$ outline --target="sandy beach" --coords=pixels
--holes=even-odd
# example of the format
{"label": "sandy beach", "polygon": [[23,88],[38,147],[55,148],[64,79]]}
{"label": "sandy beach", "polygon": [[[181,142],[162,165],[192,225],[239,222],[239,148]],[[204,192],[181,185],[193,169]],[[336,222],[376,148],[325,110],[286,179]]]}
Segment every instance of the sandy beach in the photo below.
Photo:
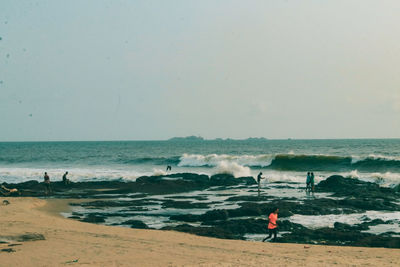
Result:
{"label": "sandy beach", "polygon": [[[64,218],[58,213],[68,210],[68,203],[77,200],[68,200],[54,199],[46,200],[34,198],[8,198],[10,204],[0,206],[0,219],[1,231],[0,240],[8,242],[0,244],[0,266],[132,266],[311,266],[396,266],[400,261],[400,251],[396,249],[324,246],[314,245],[266,243],[232,240],[226,240],[202,237],[177,232],[150,230],[140,230],[118,227],[90,224]],[[45,240],[27,240],[31,238]],[[12,252],[2,251],[12,249]]]}

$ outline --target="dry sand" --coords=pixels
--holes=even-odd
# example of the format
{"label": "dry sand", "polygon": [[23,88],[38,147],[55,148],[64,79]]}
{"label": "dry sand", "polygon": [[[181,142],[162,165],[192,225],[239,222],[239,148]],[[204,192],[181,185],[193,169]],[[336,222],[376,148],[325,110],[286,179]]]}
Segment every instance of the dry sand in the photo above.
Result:
{"label": "dry sand", "polygon": [[[0,240],[8,239],[11,244],[22,244],[11,247],[7,244],[0,244],[0,249],[13,248],[15,252],[0,252],[0,266],[147,266],[328,266],[332,265],[341,266],[400,266],[400,250],[379,248],[341,247],[293,244],[267,243],[206,238],[177,232],[150,230],[140,230],[91,224],[63,218],[58,213],[68,209],[68,203],[72,200],[44,200],[33,198],[8,198],[10,205],[0,205]],[[13,241],[19,236],[28,233],[35,233],[44,235],[45,240],[19,242]]]}

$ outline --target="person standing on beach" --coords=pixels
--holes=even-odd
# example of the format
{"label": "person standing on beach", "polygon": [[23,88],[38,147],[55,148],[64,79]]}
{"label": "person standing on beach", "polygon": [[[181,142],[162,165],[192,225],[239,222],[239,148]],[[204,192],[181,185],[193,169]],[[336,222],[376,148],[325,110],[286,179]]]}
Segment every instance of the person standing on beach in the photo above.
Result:
{"label": "person standing on beach", "polygon": [[47,172],[45,172],[44,177],[45,193],[47,196],[50,192],[51,193],[50,181],[50,177],[48,176]]}
{"label": "person standing on beach", "polygon": [[278,228],[277,222],[279,209],[276,207],[274,207],[272,212],[270,213],[269,217],[268,228],[269,236],[263,239],[262,242],[264,242],[268,239],[272,237],[272,233],[274,235],[274,239],[273,237],[272,241],[276,241],[277,233],[277,226]]}
{"label": "person standing on beach", "polygon": [[262,172],[260,172],[257,177],[258,189],[258,197],[260,197],[261,180],[261,179],[265,179],[266,178],[262,177]]}

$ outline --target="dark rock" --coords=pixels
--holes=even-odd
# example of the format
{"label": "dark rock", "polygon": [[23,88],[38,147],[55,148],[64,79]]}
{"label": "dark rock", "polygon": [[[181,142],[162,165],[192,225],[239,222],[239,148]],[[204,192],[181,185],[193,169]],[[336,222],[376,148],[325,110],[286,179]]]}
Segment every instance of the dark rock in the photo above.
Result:
{"label": "dark rock", "polygon": [[227,210],[210,210],[212,211],[207,211],[205,214],[201,215],[200,216],[200,220],[203,221],[210,221],[223,220],[227,220],[229,216]]}
{"label": "dark rock", "polygon": [[[248,219],[239,219],[223,221],[204,222],[202,225],[207,225],[218,226],[223,228],[228,231],[238,235],[253,234],[262,234],[267,233],[268,220],[264,219],[259,219],[252,218]],[[279,220],[278,223],[279,231],[284,231],[301,230],[308,229],[299,224],[293,223],[288,220]]]}
{"label": "dark rock", "polygon": [[226,210],[229,215],[229,217],[235,217],[252,216],[256,216],[265,215],[266,217],[268,210],[268,206],[264,204],[259,204],[251,202],[246,202],[238,204],[242,207],[236,209]]}
{"label": "dark rock", "polygon": [[[236,239],[243,239],[244,234],[267,234],[267,220],[263,219],[256,219],[253,218],[249,219],[243,219],[219,221],[211,221],[203,222],[202,225],[209,227],[196,227],[188,225],[181,225],[177,227],[164,227],[163,229],[173,230],[186,232],[195,234],[221,238]],[[298,230],[302,230],[307,229],[302,226],[298,224],[292,223],[289,221],[279,221],[279,229],[283,231]]]}
{"label": "dark rock", "polygon": [[17,184],[12,184],[14,185],[18,185],[18,188],[21,189],[29,189],[37,187],[39,184],[39,182],[35,180],[31,180],[29,181],[24,182]]}
{"label": "dark rock", "polygon": [[381,219],[375,219],[369,222],[365,223],[366,224],[369,226],[373,226],[381,224],[385,224],[386,222]]}
{"label": "dark rock", "polygon": [[335,192],[334,196],[350,196],[355,197],[358,199],[362,198],[363,200],[368,199],[382,199],[388,202],[392,201],[396,201],[400,196],[396,190],[391,188],[381,187],[377,184],[368,182],[361,181],[357,179],[349,178],[345,178],[341,176],[337,175],[333,175],[322,181],[316,186],[316,190],[322,192]]}
{"label": "dark rock", "polygon": [[357,179],[349,178],[344,178],[343,176],[337,175],[333,175],[324,180],[323,180],[315,187],[318,189],[322,189],[327,190],[330,192],[335,192],[344,190],[348,187],[354,186],[358,186],[363,184],[365,183]]}
{"label": "dark rock", "polygon": [[370,228],[367,225],[363,224],[350,225],[338,222],[335,222],[334,225],[334,229],[342,231],[356,231],[367,230]]}
{"label": "dark rock", "polygon": [[88,214],[85,218],[80,221],[84,222],[97,223],[101,223],[105,222],[105,217],[97,215],[92,214]]}
{"label": "dark rock", "polygon": [[170,216],[170,220],[180,221],[185,222],[196,222],[201,220],[201,216],[199,215],[186,214],[184,215],[174,215]]}
{"label": "dark rock", "polygon": [[394,203],[380,199],[358,198],[359,199],[349,198],[345,198],[347,199],[338,200],[337,202],[339,206],[348,207],[353,208],[355,212],[355,210],[365,211],[366,210],[385,210],[396,211],[400,210],[400,206]]}
{"label": "dark rock", "polygon": [[257,184],[256,180],[252,177],[238,177],[240,178],[236,178],[239,182],[239,183],[247,185],[252,185]]}
{"label": "dark rock", "polygon": [[250,216],[250,214],[254,214],[257,216],[263,216],[268,217],[271,212],[273,212],[274,207],[279,209],[279,213],[278,217],[283,218],[288,217],[293,215],[293,211],[299,204],[299,203],[288,201],[281,201],[277,200],[269,203],[263,204],[259,204],[248,202],[240,203],[240,208],[235,210],[231,210],[231,214],[241,214],[241,216]]}
{"label": "dark rock", "polygon": [[393,191],[400,193],[400,184],[399,184],[393,188]]}
{"label": "dark rock", "polygon": [[[121,179],[106,181],[72,182],[66,186],[62,181],[51,181],[51,187],[53,191],[53,196],[61,198],[106,198],[115,197],[115,195],[124,195],[134,193],[143,193],[138,195],[131,195],[130,198],[138,198],[143,197],[147,194],[167,194],[187,192],[197,190],[203,190],[215,186],[222,186],[241,185],[246,186],[255,184],[255,180],[251,177],[247,177],[235,178],[231,175],[227,174],[221,174],[215,175],[210,178],[206,175],[202,175],[191,173],[178,173],[162,176],[146,176],[140,177],[135,181],[125,181]],[[43,182],[42,183],[34,180],[17,184],[4,184],[10,188],[17,188],[22,194],[22,196],[45,196],[45,187]]]}
{"label": "dark rock", "polygon": [[267,220],[261,219],[237,219],[239,220],[217,221],[209,222],[205,222],[201,225],[208,225],[217,226],[224,229],[230,233],[242,236],[249,233],[262,234],[266,233],[267,231]]}
{"label": "dark rock", "polygon": [[[202,175],[187,173],[181,173],[179,174],[174,174],[163,176],[139,177],[136,181],[135,187],[137,191],[155,194],[177,193],[190,191],[197,190],[202,190],[210,186],[209,179],[207,175]],[[169,180],[164,178],[178,178]]]}
{"label": "dark rock", "polygon": [[210,186],[230,186],[242,184],[249,185],[257,184],[253,177],[245,177],[235,178],[233,175],[229,174],[217,174],[210,177]]}
{"label": "dark rock", "polygon": [[281,231],[304,231],[308,229],[300,224],[294,223],[288,220],[278,220],[277,225],[278,223],[278,230]]}
{"label": "dark rock", "polygon": [[8,247],[20,246],[23,244],[19,243],[16,243],[12,244],[8,244]]}
{"label": "dark rock", "polygon": [[345,214],[357,212],[361,212],[363,210],[348,203],[344,202],[340,202],[340,200],[332,199],[320,198],[322,199],[318,199],[306,200],[304,201],[303,205],[296,205],[292,211],[292,212],[296,214],[309,215],[318,215],[339,214]]}
{"label": "dark rock", "polygon": [[0,250],[2,252],[8,252],[9,253],[14,252],[16,251],[12,248],[5,248]]}
{"label": "dark rock", "polygon": [[76,216],[72,215],[74,216],[70,216],[67,218],[73,219],[77,219],[78,220],[82,218],[78,216]]}
{"label": "dark rock", "polygon": [[139,220],[130,220],[126,221],[120,224],[123,225],[131,225],[131,228],[144,229],[149,229],[149,227],[143,222]]}
{"label": "dark rock", "polygon": [[37,233],[25,233],[27,234],[20,235],[13,238],[11,239],[19,242],[32,241],[45,240],[45,239],[44,235]]}

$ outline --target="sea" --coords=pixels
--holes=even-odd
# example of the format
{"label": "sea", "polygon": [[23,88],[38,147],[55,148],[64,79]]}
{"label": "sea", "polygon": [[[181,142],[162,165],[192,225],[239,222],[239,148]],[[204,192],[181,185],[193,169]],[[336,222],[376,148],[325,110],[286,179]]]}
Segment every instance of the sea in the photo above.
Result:
{"label": "sea", "polygon": [[[0,143],[0,183],[16,183],[32,180],[43,181],[44,171],[49,174],[51,181],[61,181],[63,173],[69,172],[68,178],[74,182],[118,180],[125,181],[133,181],[142,176],[165,175],[167,166],[173,169],[167,173],[194,173],[211,175],[220,173],[231,174],[237,177],[257,176],[258,172],[263,172],[262,195],[267,196],[293,198],[300,202],[310,197],[304,190],[307,172],[314,172],[316,184],[334,174],[338,174],[350,179],[359,179],[364,181],[373,182],[385,187],[394,187],[400,183],[400,139],[293,140],[266,140],[262,139],[236,140],[183,140],[173,141],[123,141],[101,142],[6,142]],[[147,212],[129,210],[130,218],[114,216],[107,217],[104,224],[109,225],[123,224],[127,219],[140,220],[150,227],[157,229],[186,223],[169,220],[169,216],[183,214],[203,214],[211,209],[238,209],[238,204],[226,200],[233,195],[244,196],[254,196],[258,186],[254,185],[247,188],[233,186],[207,190],[181,193],[177,194],[144,196],[143,200],[149,199],[153,203],[147,207]],[[366,231],[376,234],[391,232],[391,236],[400,236],[400,212],[376,210],[370,210],[365,212],[348,214],[310,215],[294,214],[288,219],[309,228],[332,227],[336,221],[353,225],[361,222],[367,218],[373,220],[378,218],[388,222],[371,227]],[[76,214],[107,214],[111,211],[118,215],[127,212],[126,207],[103,208],[75,206],[71,211],[62,214],[66,217]],[[193,203],[205,203],[209,207],[187,210],[162,206],[166,200],[181,200],[182,198]],[[116,195],[115,200],[121,201],[138,200],[137,196],[125,195]],[[313,198],[334,198],[332,194],[316,192]],[[264,236],[249,234],[244,237],[249,240],[260,241]]]}
{"label": "sea", "polygon": [[286,181],[304,183],[306,178],[306,172],[311,171],[315,173],[317,183],[333,174],[338,174],[348,177],[377,182],[385,186],[392,186],[400,183],[400,139],[356,139],[334,140],[249,140],[143,141],[81,142],[6,142],[0,143],[0,182],[15,183],[30,180],[37,180],[42,181],[44,172],[48,172],[52,181],[60,180],[64,171],[69,171],[69,179],[76,181],[111,180],[115,179],[128,180],[134,180],[140,176],[159,175],[166,173],[166,166],[171,166],[173,172],[214,174],[219,173],[231,173],[236,177],[255,176],[261,171],[268,181]]}

